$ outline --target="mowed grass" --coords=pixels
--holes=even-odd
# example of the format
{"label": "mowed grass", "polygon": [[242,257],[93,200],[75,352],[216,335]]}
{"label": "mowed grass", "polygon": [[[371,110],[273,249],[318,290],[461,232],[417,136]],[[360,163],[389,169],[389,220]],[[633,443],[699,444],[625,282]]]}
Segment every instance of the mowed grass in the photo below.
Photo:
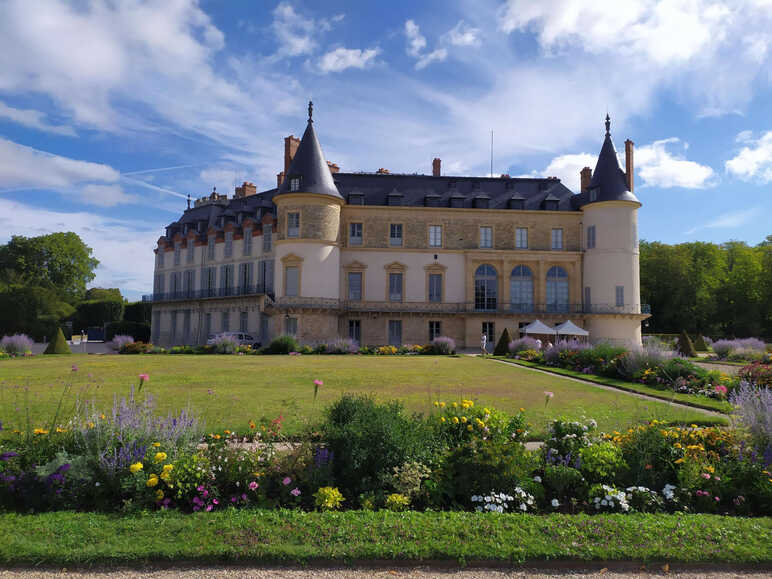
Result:
{"label": "mowed grass", "polygon": [[[25,429],[27,408],[33,426],[49,425],[62,399],[61,416],[71,415],[76,401],[91,402],[106,413],[112,406],[114,396],[123,397],[139,382],[138,375],[145,372],[150,377],[141,394],[152,394],[161,413],[189,406],[205,420],[207,430],[247,430],[248,421],[284,416],[286,433],[295,434],[321,417],[323,409],[345,393],[371,394],[379,400],[400,399],[409,410],[426,414],[437,411],[433,404],[437,400],[451,401],[467,398],[511,413],[525,407],[534,438],[542,437],[548,420],[562,415],[570,419],[595,418],[603,431],[619,430],[650,419],[688,423],[720,423],[724,420],[662,402],[644,401],[621,392],[610,392],[561,377],[534,372],[508,364],[471,357],[274,356],[74,355],[11,360],[0,363],[0,417],[5,429]],[[313,398],[313,380],[324,380],[316,402]],[[546,405],[545,391],[555,393]]]}

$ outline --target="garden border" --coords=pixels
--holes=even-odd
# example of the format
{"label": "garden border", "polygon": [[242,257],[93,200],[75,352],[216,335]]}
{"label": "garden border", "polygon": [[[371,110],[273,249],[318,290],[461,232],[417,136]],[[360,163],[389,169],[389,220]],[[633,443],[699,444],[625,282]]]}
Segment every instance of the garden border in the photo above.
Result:
{"label": "garden border", "polygon": [[510,358],[492,357],[493,361],[521,367],[530,370],[560,376],[567,379],[591,385],[612,391],[619,391],[645,400],[670,403],[675,406],[692,409],[711,416],[724,418],[728,418],[729,414],[694,402],[686,401],[677,401],[668,397],[642,393],[633,388],[629,388],[619,385],[610,384],[587,377],[592,375],[580,375],[569,370],[558,368],[545,367],[538,364]]}

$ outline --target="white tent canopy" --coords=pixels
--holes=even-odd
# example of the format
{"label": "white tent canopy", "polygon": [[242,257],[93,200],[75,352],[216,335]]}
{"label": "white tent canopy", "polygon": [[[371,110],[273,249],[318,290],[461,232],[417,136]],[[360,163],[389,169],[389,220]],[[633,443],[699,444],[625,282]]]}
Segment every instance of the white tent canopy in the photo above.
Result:
{"label": "white tent canopy", "polygon": [[555,329],[545,324],[538,319],[533,322],[522,328],[520,331],[525,334],[551,335],[555,335],[556,333]]}
{"label": "white tent canopy", "polygon": [[558,335],[563,335],[582,336],[586,337],[589,336],[589,332],[577,326],[569,320],[567,320],[555,328]]}

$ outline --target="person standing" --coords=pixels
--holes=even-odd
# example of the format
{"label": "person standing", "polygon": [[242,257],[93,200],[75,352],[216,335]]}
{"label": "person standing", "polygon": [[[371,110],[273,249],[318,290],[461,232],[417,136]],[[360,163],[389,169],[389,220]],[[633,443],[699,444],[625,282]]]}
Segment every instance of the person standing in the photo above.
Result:
{"label": "person standing", "polygon": [[483,355],[487,354],[487,348],[486,350],[487,342],[487,335],[484,333],[482,333],[481,338],[481,350]]}
{"label": "person standing", "polygon": [[542,349],[542,342],[541,340],[537,338],[536,343],[538,351]]}

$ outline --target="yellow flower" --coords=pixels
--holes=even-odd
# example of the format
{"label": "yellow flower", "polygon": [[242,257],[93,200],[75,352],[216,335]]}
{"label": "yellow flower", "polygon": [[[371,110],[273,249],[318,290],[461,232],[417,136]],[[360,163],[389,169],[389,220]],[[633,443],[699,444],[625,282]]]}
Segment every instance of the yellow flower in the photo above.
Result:
{"label": "yellow flower", "polygon": [[87,426],[89,429],[93,429],[95,427],[95,423],[91,421],[90,420],[87,424]]}
{"label": "yellow flower", "polygon": [[146,483],[147,488],[148,487],[154,487],[158,484],[159,480],[157,475],[153,474],[151,474]]}
{"label": "yellow flower", "polygon": [[467,431],[471,431],[473,430],[473,426],[471,424],[467,425]]}
{"label": "yellow flower", "polygon": [[130,465],[130,469],[131,473],[135,474],[143,469],[143,463],[141,462],[137,462]]}
{"label": "yellow flower", "polygon": [[684,458],[680,458],[675,461],[675,464],[679,464],[683,463],[685,459]]}
{"label": "yellow flower", "polygon": [[457,418],[455,415],[452,419],[453,424],[458,424],[459,422],[458,416]]}
{"label": "yellow flower", "polygon": [[446,406],[445,402],[440,402],[439,405],[442,409],[443,408]]}
{"label": "yellow flower", "polygon": [[155,462],[159,463],[165,461],[167,458],[167,454],[164,452],[159,452],[155,454],[154,458]]}
{"label": "yellow flower", "polygon": [[67,429],[64,429],[60,427],[57,427],[56,430],[57,433],[63,433],[67,432]]}
{"label": "yellow flower", "polygon": [[165,464],[163,467],[163,471],[165,472],[169,472],[170,471],[174,468],[172,464]]}
{"label": "yellow flower", "polygon": [[229,435],[231,434],[231,431],[230,431],[226,429],[224,432],[224,434]]}
{"label": "yellow flower", "polygon": [[160,489],[156,491],[156,500],[161,500],[164,498],[164,494],[162,490],[161,491]]}
{"label": "yellow flower", "polygon": [[157,448],[161,446],[160,442],[153,442],[152,445],[153,447]]}
{"label": "yellow flower", "polygon": [[49,432],[48,430],[40,428],[37,428],[33,430],[33,434],[37,435],[48,434]]}
{"label": "yellow flower", "polygon": [[100,413],[100,419],[104,420],[105,418],[106,420],[106,416],[103,412],[101,415]]}
{"label": "yellow flower", "polygon": [[443,423],[447,422],[446,421],[446,418],[444,417],[440,417],[440,421]]}
{"label": "yellow flower", "polygon": [[453,408],[457,408],[458,407],[458,403],[457,402],[453,402],[452,404]]}
{"label": "yellow flower", "polygon": [[435,401],[434,404],[435,407],[439,407],[439,402],[437,401]]}
{"label": "yellow flower", "polygon": [[681,447],[682,449],[682,445],[678,442],[674,443],[674,448],[680,449]]}
{"label": "yellow flower", "polygon": [[460,420],[461,420],[462,423],[466,423],[467,422],[467,418],[464,416],[462,416]]}
{"label": "yellow flower", "polygon": [[705,467],[705,470],[710,473],[714,473],[715,472],[715,468],[712,466],[709,465]]}
{"label": "yellow flower", "polygon": [[520,412],[524,412],[525,410],[525,408],[521,407],[519,410]]}

